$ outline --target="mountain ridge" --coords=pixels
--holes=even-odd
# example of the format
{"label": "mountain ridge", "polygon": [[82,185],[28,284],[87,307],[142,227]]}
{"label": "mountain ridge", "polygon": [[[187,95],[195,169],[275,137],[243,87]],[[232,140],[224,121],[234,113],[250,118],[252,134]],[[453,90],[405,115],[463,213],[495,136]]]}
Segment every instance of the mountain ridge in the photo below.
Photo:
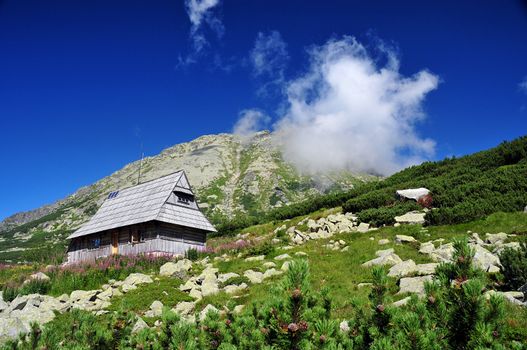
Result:
{"label": "mountain ridge", "polygon": [[91,184],[80,188],[70,195],[53,203],[28,211],[14,214],[0,222],[0,255],[19,251],[14,249],[25,249],[34,239],[34,235],[52,238],[48,241],[57,243],[63,240],[64,236],[84,223],[94,214],[109,192],[136,185],[139,167],[141,161],[141,182],[152,180],[179,170],[185,171],[195,191],[201,207],[212,222],[220,222],[241,214],[258,214],[290,203],[294,203],[314,195],[352,188],[355,184],[376,178],[373,176],[344,172],[312,176],[302,175],[290,164],[283,160],[280,150],[274,142],[271,133],[264,131],[246,137],[225,133],[204,135],[188,142],[177,144],[162,150],[159,154],[132,162]]}

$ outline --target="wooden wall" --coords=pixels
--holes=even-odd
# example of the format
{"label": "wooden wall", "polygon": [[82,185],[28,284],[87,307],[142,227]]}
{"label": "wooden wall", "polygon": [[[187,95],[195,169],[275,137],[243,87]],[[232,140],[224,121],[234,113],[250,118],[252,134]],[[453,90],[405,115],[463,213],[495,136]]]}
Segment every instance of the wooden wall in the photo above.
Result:
{"label": "wooden wall", "polygon": [[[189,249],[193,248],[199,250],[205,249],[206,243],[206,233],[195,229],[158,222],[150,222],[145,224],[133,225],[117,229],[118,233],[118,254],[123,255],[130,255],[154,253],[169,254],[173,255],[178,254],[183,254]],[[110,231],[73,239],[68,250],[68,264],[84,261],[93,261],[99,258],[108,256],[112,254],[112,240]],[[142,232],[141,236],[142,240],[132,244],[132,234],[137,231]],[[92,243],[95,238],[99,238],[101,243],[98,249],[93,247]]]}

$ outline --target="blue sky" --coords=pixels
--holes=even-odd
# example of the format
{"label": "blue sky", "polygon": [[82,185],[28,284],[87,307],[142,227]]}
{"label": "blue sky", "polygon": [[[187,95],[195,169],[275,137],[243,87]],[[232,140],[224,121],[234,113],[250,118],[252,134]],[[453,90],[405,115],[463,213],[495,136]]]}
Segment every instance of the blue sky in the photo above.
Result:
{"label": "blue sky", "polygon": [[[244,111],[258,111],[260,124],[272,128],[278,121],[299,122],[288,106],[296,99],[285,91],[303,78],[318,74],[334,48],[331,43],[342,44],[338,57],[365,58],[379,69],[389,64],[380,62],[396,56],[398,65],[387,70],[399,76],[387,80],[400,87],[408,78],[416,86],[427,83],[416,77],[420,72],[429,74],[428,84],[411,110],[420,116],[407,122],[411,130],[404,137],[415,138],[415,142],[401,147],[417,147],[422,159],[435,159],[474,152],[527,133],[527,3],[520,1],[443,1],[434,3],[419,1],[312,1],[230,0],[112,1],[2,0],[0,5],[0,107],[2,164],[0,178],[0,219],[16,212],[31,209],[61,198],[109,174],[139,157],[141,138],[146,155],[155,155],[165,148],[207,134],[230,132]],[[361,120],[366,135],[371,124]],[[425,140],[432,140],[435,146],[430,150]],[[403,101],[389,106],[398,110]],[[307,122],[315,119],[308,110]],[[258,57],[255,47],[265,51]]]}

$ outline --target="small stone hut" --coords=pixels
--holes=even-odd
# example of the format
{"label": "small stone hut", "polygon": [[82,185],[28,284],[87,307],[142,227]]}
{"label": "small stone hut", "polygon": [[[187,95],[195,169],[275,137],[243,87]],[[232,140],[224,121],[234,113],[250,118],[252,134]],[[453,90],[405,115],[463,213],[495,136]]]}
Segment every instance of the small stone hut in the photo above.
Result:
{"label": "small stone hut", "polygon": [[108,196],[94,216],[85,224],[68,237],[70,241],[67,254],[67,264],[93,260],[114,254],[128,255],[145,254],[167,255],[183,254],[189,249],[193,248],[199,250],[204,249],[206,245],[207,233],[216,232],[213,226],[200,210],[194,194],[184,171],[180,171],[131,187],[109,193]]}

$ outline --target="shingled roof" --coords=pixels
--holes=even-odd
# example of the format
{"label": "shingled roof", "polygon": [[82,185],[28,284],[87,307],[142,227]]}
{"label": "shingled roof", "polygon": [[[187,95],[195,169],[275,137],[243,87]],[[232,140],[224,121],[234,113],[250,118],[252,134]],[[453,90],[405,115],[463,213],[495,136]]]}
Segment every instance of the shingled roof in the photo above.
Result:
{"label": "shingled roof", "polygon": [[192,208],[166,202],[172,193],[176,191],[193,194],[192,190],[184,171],[180,171],[131,187],[110,193],[95,215],[84,225],[67,238],[71,239],[111,229],[155,220],[211,232],[215,232],[215,229],[199,209]]}

